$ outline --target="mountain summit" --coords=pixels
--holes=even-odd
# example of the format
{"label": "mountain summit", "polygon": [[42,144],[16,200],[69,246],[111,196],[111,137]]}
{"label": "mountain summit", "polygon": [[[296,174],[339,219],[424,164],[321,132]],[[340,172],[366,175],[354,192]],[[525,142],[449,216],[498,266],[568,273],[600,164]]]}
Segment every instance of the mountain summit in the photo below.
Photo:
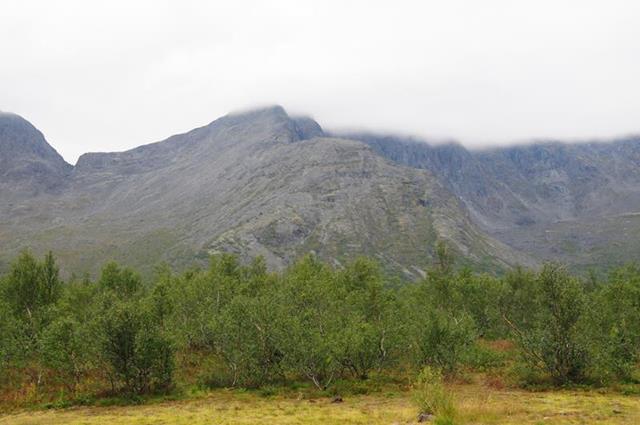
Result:
{"label": "mountain summit", "polygon": [[47,143],[42,133],[26,120],[15,114],[0,112],[0,189],[2,194],[27,190],[33,193],[55,189],[61,183],[63,178],[70,172],[72,167]]}

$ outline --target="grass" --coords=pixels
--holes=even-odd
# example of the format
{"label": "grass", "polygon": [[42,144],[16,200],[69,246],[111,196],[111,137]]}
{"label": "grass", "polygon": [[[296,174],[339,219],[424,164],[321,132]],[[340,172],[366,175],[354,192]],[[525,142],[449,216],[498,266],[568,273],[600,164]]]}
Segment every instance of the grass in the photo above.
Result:
{"label": "grass", "polygon": [[[172,424],[196,425],[215,424],[254,424],[258,423],[281,424],[403,424],[415,423],[417,413],[409,392],[380,393],[345,397],[343,403],[331,403],[331,398],[308,398],[302,392],[299,396],[291,395],[268,395],[255,391],[214,390],[190,400],[168,401],[138,406],[82,407],[58,410],[16,412],[0,417],[0,424],[22,425],[101,424],[119,425]],[[613,392],[583,391],[567,391],[529,392],[520,390],[496,389],[481,384],[457,384],[449,387],[456,396],[460,424],[498,424],[502,425],[531,424],[640,424],[640,397]]]}

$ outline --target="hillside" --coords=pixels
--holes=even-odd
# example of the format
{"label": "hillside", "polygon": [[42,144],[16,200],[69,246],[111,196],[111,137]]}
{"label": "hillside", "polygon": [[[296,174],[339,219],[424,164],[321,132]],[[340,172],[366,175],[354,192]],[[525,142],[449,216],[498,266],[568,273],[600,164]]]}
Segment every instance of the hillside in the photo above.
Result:
{"label": "hillside", "polygon": [[[292,118],[279,106],[222,117],[208,125],[155,143],[120,153],[89,153],[81,156],[74,168],[47,155],[54,190],[24,191],[18,202],[2,203],[0,229],[4,261],[28,245],[37,251],[53,248],[67,272],[95,272],[105,260],[112,259],[150,271],[161,260],[181,267],[215,252],[234,252],[247,259],[261,254],[272,268],[281,268],[305,252],[314,251],[321,257],[337,263],[361,254],[378,257],[389,272],[411,278],[419,277],[432,258],[432,247],[437,238],[446,239],[471,264],[485,269],[536,262],[483,233],[473,222],[464,204],[429,171],[409,167],[389,161],[361,142],[326,136],[316,122],[308,118]],[[22,138],[0,139],[0,156],[6,161],[24,154],[13,155],[12,147]],[[3,178],[3,184],[38,187],[28,172],[16,181]],[[19,134],[22,127],[16,126],[11,134]]]}
{"label": "hillside", "polygon": [[569,144],[557,142],[541,142],[518,146],[477,150],[469,150],[458,144],[430,145],[421,141],[399,137],[356,134],[349,137],[363,141],[380,154],[398,163],[431,171],[443,185],[458,197],[469,210],[473,220],[481,229],[508,245],[542,260],[560,260],[581,268],[614,265],[637,259],[640,249],[638,238],[640,234],[640,138],[633,137],[607,142],[593,142]]}

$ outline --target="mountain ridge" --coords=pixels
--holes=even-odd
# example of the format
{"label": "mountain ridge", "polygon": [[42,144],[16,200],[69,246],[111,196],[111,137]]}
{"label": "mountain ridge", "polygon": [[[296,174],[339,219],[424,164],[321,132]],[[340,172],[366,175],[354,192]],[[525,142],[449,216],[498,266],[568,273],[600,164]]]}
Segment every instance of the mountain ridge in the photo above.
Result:
{"label": "mountain ridge", "polygon": [[[110,258],[148,268],[158,261],[187,265],[189,260],[217,252],[233,252],[246,259],[262,254],[272,268],[283,268],[296,257],[310,251],[337,263],[361,254],[377,257],[390,272],[412,279],[420,277],[431,260],[435,239],[446,239],[467,264],[487,270],[503,269],[519,264],[533,266],[549,258],[568,260],[579,266],[612,261],[600,252],[582,254],[590,249],[601,249],[615,236],[626,243],[627,258],[638,252],[632,238],[621,235],[620,225],[640,229],[633,213],[640,208],[640,144],[635,139],[609,145],[541,143],[525,146],[471,150],[457,143],[431,145],[414,138],[370,133],[337,134],[326,131],[311,117],[290,116],[278,105],[227,115],[187,132],[121,152],[84,153],[72,167],[50,147],[34,159],[20,150],[26,160],[45,163],[47,185],[39,186],[38,173],[13,174],[12,180],[0,176],[0,196],[8,201],[1,206],[0,239],[5,247],[0,259],[27,246],[45,246],[61,252],[63,265],[69,270],[95,272],[98,262]],[[578,234],[593,226],[591,218],[607,220],[610,236]],[[24,120],[25,137],[35,145],[48,144],[40,132]],[[9,145],[0,132],[0,161],[10,159],[1,147]],[[572,249],[563,246],[568,240],[575,245]]]}
{"label": "mountain ridge", "polygon": [[[611,217],[640,211],[640,138],[632,137],[606,142],[569,143],[551,142],[487,149],[469,150],[460,145],[428,145],[415,140],[367,134],[349,136],[361,140],[385,157],[410,166],[430,170],[467,206],[475,222],[486,232],[514,248],[530,253],[543,260],[557,259],[586,266],[597,266],[613,259],[591,261],[596,257],[609,254],[596,252],[608,250],[608,246],[625,239],[629,240],[624,249],[618,249],[620,256],[615,262],[633,261],[640,252],[639,247],[628,238],[625,229],[637,233],[639,224],[626,219],[624,224],[614,224]],[[610,237],[597,233],[592,227],[601,221],[608,221],[614,230]],[[572,249],[560,249],[568,241],[575,245]],[[577,258],[586,252],[590,258]]]}
{"label": "mountain ridge", "polygon": [[0,213],[8,219],[0,223],[0,235],[7,253],[17,251],[27,245],[53,247],[67,270],[95,272],[99,262],[110,258],[148,269],[159,260],[185,266],[189,260],[217,252],[233,252],[246,259],[262,254],[272,268],[282,268],[304,253],[312,252],[337,264],[355,256],[364,254],[377,257],[392,273],[412,279],[419,277],[433,256],[432,247],[437,238],[449,239],[454,249],[463,254],[470,264],[505,267],[531,260],[477,230],[459,201],[441,186],[429,171],[402,166],[386,159],[361,142],[327,137],[318,124],[310,118],[290,117],[282,107],[277,106],[223,117],[205,126],[124,152],[85,154],[65,177],[61,192],[23,198],[21,203],[0,207]]}

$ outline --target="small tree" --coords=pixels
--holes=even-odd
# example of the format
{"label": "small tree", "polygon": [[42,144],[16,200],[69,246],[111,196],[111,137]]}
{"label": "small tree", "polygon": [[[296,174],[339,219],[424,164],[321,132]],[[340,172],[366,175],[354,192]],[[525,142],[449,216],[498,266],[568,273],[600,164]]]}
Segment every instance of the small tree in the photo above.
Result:
{"label": "small tree", "polygon": [[473,345],[476,335],[473,320],[466,314],[455,315],[440,309],[434,308],[423,312],[420,316],[413,318],[411,337],[414,350],[414,361],[418,366],[431,365],[447,373],[452,373],[456,371],[463,356]]}
{"label": "small tree", "polygon": [[505,312],[504,319],[511,329],[525,360],[528,364],[549,374],[555,383],[560,384],[583,381],[588,362],[587,352],[584,337],[584,328],[581,326],[586,307],[584,291],[579,281],[567,273],[562,266],[555,264],[546,264],[535,280],[535,291],[530,299],[524,302],[526,310],[534,312],[533,317],[529,318],[520,317],[520,323]]}
{"label": "small tree", "polygon": [[60,374],[62,381],[70,392],[75,393],[78,384],[90,368],[95,355],[91,342],[92,337],[87,324],[82,324],[70,317],[63,317],[53,322],[43,334],[43,360],[46,366],[55,370]]}
{"label": "small tree", "polygon": [[142,307],[141,303],[135,301],[117,302],[103,312],[99,327],[102,341],[102,356],[110,368],[114,389],[117,382],[122,383],[124,390],[129,393],[143,393],[168,387],[171,383],[174,364],[173,359],[173,347],[169,340],[162,334],[160,326],[153,316]]}
{"label": "small tree", "polygon": [[390,361],[397,344],[398,330],[398,323],[394,314],[395,307],[390,292],[383,287],[382,275],[378,264],[371,260],[364,258],[359,258],[345,266],[344,270],[337,273],[338,286],[344,291],[346,295],[343,301],[337,303],[338,311],[336,319],[341,322],[338,338],[338,349],[341,363],[346,368],[356,377],[362,379],[367,379],[370,371],[374,369],[379,369]]}
{"label": "small tree", "polygon": [[253,387],[259,386],[282,377],[282,360],[283,356],[279,345],[277,328],[283,327],[276,308],[270,301],[271,297],[267,294],[255,297],[237,296],[226,305],[221,314],[216,317],[213,327],[216,338],[215,343],[216,351],[222,358],[230,373],[232,387],[238,385]]}
{"label": "small tree", "polygon": [[444,242],[439,241],[435,247],[439,258],[424,279],[403,292],[405,314],[408,318],[406,328],[412,360],[419,368],[427,365],[434,366],[447,373],[455,372],[463,356],[472,345],[476,337],[476,328],[472,317],[467,311],[459,285],[460,278],[453,270],[454,258]]}
{"label": "small tree", "polygon": [[340,329],[340,323],[336,314],[336,301],[344,298],[343,294],[337,293],[337,289],[331,269],[311,256],[307,256],[287,270],[284,279],[284,289],[280,295],[281,299],[280,305],[284,308],[278,338],[283,348],[284,360],[290,369],[311,380],[316,387],[323,390],[327,388],[338,375],[342,367],[338,353],[337,336]]}
{"label": "small tree", "polygon": [[593,360],[592,371],[596,378],[602,381],[609,381],[617,379],[630,380],[640,358],[640,271],[636,266],[630,265],[616,270],[611,274],[608,284],[601,286],[594,295],[589,309],[588,320],[588,328],[589,352]]}
{"label": "small tree", "polygon": [[139,275],[130,268],[121,268],[114,262],[110,262],[103,267],[100,278],[98,282],[100,288],[104,291],[106,290],[111,291],[119,297],[125,299],[134,295],[141,287],[141,280]]}
{"label": "small tree", "polygon": [[38,386],[42,383],[43,371],[39,362],[39,357],[42,353],[42,334],[52,319],[52,307],[59,297],[61,281],[58,276],[58,269],[52,254],[48,253],[43,262],[38,262],[29,251],[23,251],[11,266],[11,270],[5,280],[3,294],[12,317],[11,321],[14,330],[11,344],[14,348],[12,359],[15,365],[22,368],[34,384]]}

